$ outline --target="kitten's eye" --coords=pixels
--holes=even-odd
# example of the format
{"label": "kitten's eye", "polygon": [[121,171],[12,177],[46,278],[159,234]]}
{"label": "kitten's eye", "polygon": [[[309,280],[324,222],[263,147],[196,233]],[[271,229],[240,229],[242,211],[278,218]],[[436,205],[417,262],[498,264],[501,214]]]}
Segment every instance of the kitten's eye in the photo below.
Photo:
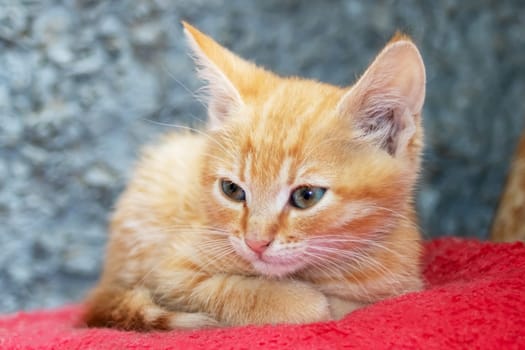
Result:
{"label": "kitten's eye", "polygon": [[233,182],[228,180],[223,179],[220,183],[223,193],[232,200],[240,202],[245,201],[245,191],[239,186]]}
{"label": "kitten's eye", "polygon": [[326,188],[316,187],[302,186],[293,191],[290,198],[290,204],[295,207],[301,209],[306,209],[311,207],[320,201],[326,192]]}

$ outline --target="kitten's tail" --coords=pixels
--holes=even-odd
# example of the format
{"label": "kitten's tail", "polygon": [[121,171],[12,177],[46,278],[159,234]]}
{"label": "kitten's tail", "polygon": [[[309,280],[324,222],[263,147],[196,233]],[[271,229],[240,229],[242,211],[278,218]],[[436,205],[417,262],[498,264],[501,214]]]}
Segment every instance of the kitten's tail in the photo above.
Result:
{"label": "kitten's tail", "polygon": [[119,287],[113,287],[101,286],[93,291],[87,301],[86,307],[83,317],[83,322],[89,327],[110,327],[125,330],[144,331],[157,330],[188,329],[214,327],[218,327],[218,322],[204,313],[191,313],[166,310],[155,303],[152,299],[149,291],[145,288],[126,289]]}

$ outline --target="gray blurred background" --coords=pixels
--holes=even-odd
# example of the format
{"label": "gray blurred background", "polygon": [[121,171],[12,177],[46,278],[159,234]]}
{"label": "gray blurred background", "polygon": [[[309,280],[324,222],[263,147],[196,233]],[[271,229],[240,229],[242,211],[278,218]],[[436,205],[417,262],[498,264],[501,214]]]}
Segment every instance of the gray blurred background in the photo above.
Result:
{"label": "gray blurred background", "polygon": [[238,53],[284,75],[296,74],[342,85],[350,85],[397,29],[410,33],[419,45],[427,66],[428,84],[424,118],[427,137],[425,168],[418,197],[422,227],[426,236],[453,235],[486,238],[513,150],[525,120],[525,2],[521,0],[371,1],[336,1],[262,0],[258,1],[182,0],[105,1],[87,0],[0,0],[0,312],[55,306],[80,299],[97,278],[103,258],[108,213],[124,185],[139,147],[169,129],[149,121],[193,124],[206,113],[190,94],[199,87],[183,41],[180,20],[184,18]]}

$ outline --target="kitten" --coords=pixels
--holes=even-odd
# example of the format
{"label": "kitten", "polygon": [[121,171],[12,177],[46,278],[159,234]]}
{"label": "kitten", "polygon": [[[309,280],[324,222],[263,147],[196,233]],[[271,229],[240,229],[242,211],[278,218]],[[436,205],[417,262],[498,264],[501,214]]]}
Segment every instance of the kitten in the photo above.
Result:
{"label": "kitten", "polygon": [[338,319],[358,308],[377,301],[422,288],[419,260],[421,248],[413,202],[413,189],[419,173],[423,137],[421,113],[425,92],[425,73],[421,55],[408,37],[397,35],[380,53],[356,84],[348,88],[341,88],[306,79],[280,77],[238,57],[187,23],[182,25],[196,60],[200,77],[207,82],[209,123],[207,132],[169,134],[157,144],[146,149],[126,190],[118,202],[112,221],[105,267],[98,286],[89,297],[84,319],[88,326],[106,326],[130,330],[174,329],[255,324],[302,323]]}

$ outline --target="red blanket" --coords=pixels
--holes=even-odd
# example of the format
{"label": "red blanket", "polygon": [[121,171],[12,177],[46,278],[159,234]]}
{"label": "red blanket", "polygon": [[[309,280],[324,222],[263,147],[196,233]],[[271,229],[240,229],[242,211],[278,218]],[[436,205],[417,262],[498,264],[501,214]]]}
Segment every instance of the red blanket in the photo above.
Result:
{"label": "red blanket", "polygon": [[124,332],[107,329],[87,329],[76,327],[81,306],[71,306],[56,310],[25,313],[20,313],[0,318],[0,349],[209,349],[213,348],[228,349],[384,349],[400,348],[449,349],[464,348],[473,349],[525,349],[525,247],[524,243],[498,244],[448,238],[427,243],[424,261],[427,286],[425,291],[387,300],[354,312],[341,321],[302,325],[286,325],[197,331],[156,333],[142,333]]}

